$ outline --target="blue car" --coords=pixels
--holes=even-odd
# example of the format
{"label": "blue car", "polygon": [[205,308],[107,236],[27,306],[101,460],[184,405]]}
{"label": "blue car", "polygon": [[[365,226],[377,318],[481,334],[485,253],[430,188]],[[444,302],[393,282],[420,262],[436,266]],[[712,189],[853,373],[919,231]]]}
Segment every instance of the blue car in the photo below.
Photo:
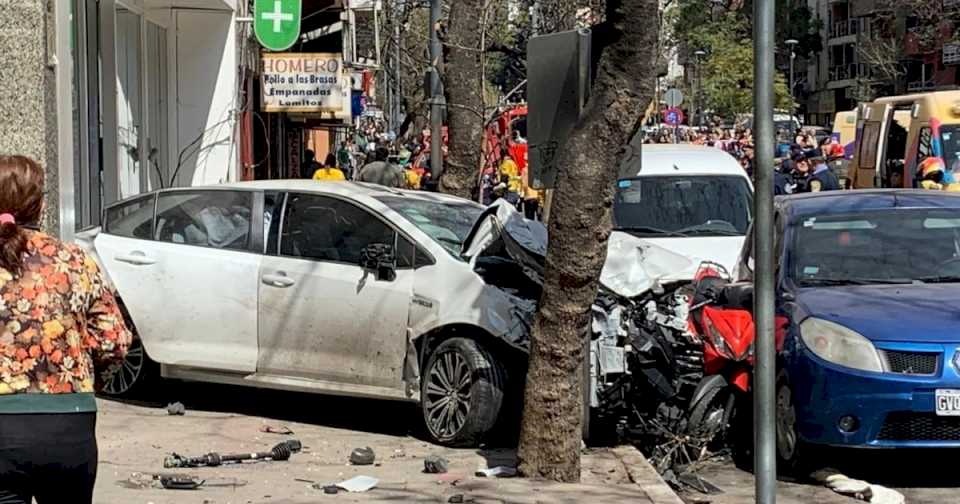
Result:
{"label": "blue car", "polygon": [[[776,396],[778,461],[785,469],[796,468],[814,445],[858,447],[960,447],[960,308],[960,195],[936,191],[898,190],[865,190],[815,193],[776,198],[775,206],[775,245],[777,249],[777,310],[787,323],[779,356]],[[752,230],[736,267],[739,280],[752,280]]]}

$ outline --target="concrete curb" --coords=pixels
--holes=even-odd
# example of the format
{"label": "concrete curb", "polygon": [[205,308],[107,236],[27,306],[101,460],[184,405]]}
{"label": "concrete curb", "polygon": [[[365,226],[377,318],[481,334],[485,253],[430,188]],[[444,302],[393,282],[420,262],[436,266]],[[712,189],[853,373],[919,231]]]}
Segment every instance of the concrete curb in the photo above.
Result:
{"label": "concrete curb", "polygon": [[631,481],[646,493],[651,502],[655,504],[686,504],[662,478],[639,450],[631,445],[615,447],[612,451],[624,465]]}

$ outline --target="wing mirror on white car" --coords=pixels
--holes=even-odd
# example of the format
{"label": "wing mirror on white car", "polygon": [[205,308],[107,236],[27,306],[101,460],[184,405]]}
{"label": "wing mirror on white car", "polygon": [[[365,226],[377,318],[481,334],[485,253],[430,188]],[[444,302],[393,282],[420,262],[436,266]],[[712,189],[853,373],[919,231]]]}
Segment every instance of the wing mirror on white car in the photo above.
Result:
{"label": "wing mirror on white car", "polygon": [[377,281],[393,281],[396,277],[396,266],[397,264],[393,246],[389,244],[377,243],[372,243],[363,248],[360,255],[360,265],[366,271],[375,274]]}

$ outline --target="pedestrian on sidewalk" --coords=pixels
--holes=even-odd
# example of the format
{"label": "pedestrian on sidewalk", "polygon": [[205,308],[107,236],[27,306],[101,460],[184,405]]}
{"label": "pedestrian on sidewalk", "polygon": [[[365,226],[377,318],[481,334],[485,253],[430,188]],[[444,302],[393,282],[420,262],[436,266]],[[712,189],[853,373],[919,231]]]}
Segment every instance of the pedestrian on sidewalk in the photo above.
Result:
{"label": "pedestrian on sidewalk", "polygon": [[376,149],[374,161],[364,166],[360,171],[357,177],[357,181],[373,183],[389,187],[402,188],[405,184],[405,177],[402,170],[388,161],[389,153],[386,147],[381,146]]}
{"label": "pedestrian on sidewalk", "polygon": [[333,154],[328,154],[323,165],[315,171],[312,178],[318,181],[345,181],[346,179],[344,172],[336,166],[337,162]]}
{"label": "pedestrian on sidewalk", "polygon": [[0,502],[7,504],[30,504],[34,498],[38,504],[91,503],[97,469],[98,453],[95,432],[96,415],[94,362],[100,367],[121,362],[132,340],[114,295],[95,262],[77,246],[66,244],[34,228],[41,216],[44,189],[43,170],[34,160],[20,156],[0,156],[0,357],[0,457]]}
{"label": "pedestrian on sidewalk", "polygon": [[307,179],[311,179],[316,171],[321,167],[319,163],[316,160],[315,152],[310,149],[304,149],[304,159],[300,171],[301,178]]}

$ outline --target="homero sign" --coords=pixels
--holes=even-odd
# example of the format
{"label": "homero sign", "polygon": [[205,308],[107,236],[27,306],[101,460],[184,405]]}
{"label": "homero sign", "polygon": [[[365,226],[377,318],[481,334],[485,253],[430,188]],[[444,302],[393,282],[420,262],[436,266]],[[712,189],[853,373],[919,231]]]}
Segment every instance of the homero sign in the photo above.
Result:
{"label": "homero sign", "polygon": [[278,51],[286,50],[296,42],[300,35],[301,9],[301,0],[255,0],[254,11],[254,30],[257,38],[261,45],[269,50]]}

